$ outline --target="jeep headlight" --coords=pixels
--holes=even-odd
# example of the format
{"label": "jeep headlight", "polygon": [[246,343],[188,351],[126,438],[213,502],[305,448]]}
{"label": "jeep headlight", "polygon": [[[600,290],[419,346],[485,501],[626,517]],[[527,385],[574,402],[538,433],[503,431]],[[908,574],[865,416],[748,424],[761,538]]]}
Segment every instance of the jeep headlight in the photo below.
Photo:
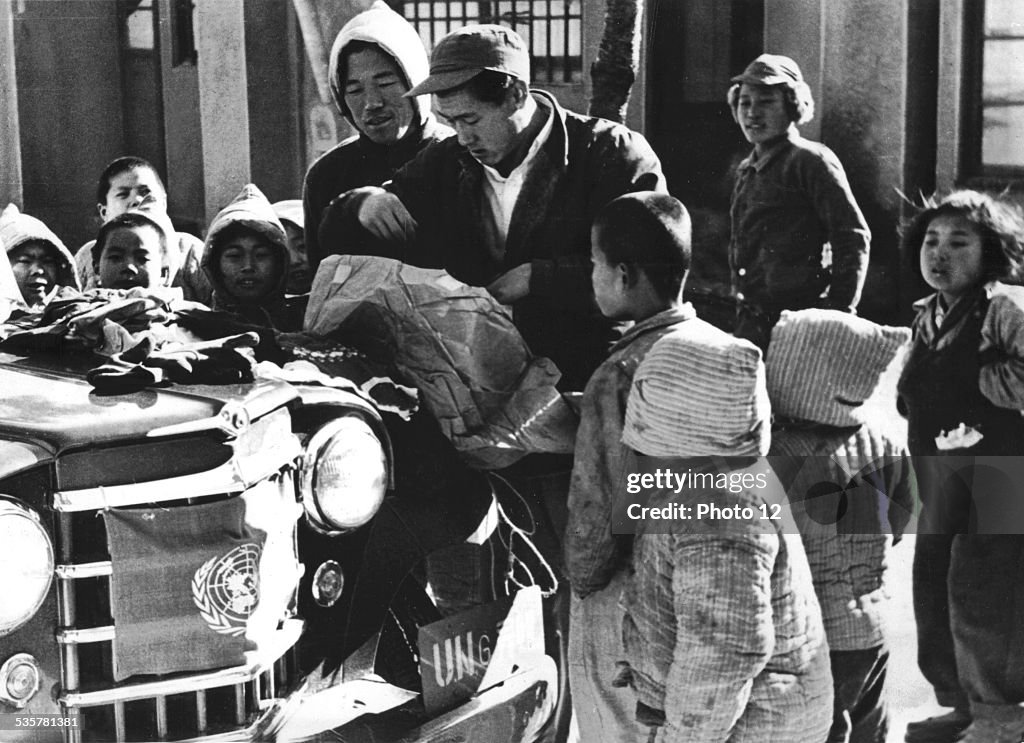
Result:
{"label": "jeep headlight", "polygon": [[0,597],[0,637],[8,634],[28,621],[38,610],[46,596],[53,578],[54,556],[51,540],[37,513],[18,502],[0,496]]}
{"label": "jeep headlight", "polygon": [[302,499],[308,522],[320,532],[335,534],[354,529],[368,522],[378,510],[385,495],[388,483],[387,459],[384,448],[371,426],[358,416],[348,415],[331,421],[315,432],[306,446],[301,475]]}

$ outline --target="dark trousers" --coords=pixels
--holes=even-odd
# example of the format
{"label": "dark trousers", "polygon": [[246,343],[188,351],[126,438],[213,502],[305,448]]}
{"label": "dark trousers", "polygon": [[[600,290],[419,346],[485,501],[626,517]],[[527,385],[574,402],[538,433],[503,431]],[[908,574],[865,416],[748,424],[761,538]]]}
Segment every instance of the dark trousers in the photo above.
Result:
{"label": "dark trousers", "polygon": [[954,535],[946,534],[918,533],[916,540],[912,571],[913,602],[917,634],[919,669],[934,690],[937,701],[944,707],[967,708],[967,699],[960,682],[953,640],[948,595],[948,581]]}
{"label": "dark trousers", "polygon": [[884,687],[890,653],[884,645],[869,649],[849,651],[831,651],[830,656],[834,690],[834,717],[827,743],[885,743],[889,725],[888,709],[884,694]]}
{"label": "dark trousers", "polygon": [[944,706],[970,707],[972,715],[1005,721],[1024,721],[1024,535],[940,535],[918,534],[914,561],[914,602],[919,644],[919,665],[925,677],[934,688],[938,702]]}
{"label": "dark trousers", "polygon": [[975,718],[994,719],[1003,723],[1024,724],[1024,534],[999,535],[958,535],[953,539],[949,577],[949,599],[951,626],[959,678]]}

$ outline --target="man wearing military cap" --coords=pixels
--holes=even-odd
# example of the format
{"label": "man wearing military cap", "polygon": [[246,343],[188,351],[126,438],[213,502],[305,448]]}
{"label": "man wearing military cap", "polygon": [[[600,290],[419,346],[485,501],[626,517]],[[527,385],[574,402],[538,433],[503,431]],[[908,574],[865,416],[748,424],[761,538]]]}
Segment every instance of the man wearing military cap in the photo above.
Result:
{"label": "man wearing military cap", "polygon": [[549,93],[530,89],[529,51],[518,33],[499,25],[473,25],[456,30],[438,42],[431,55],[429,76],[406,95],[433,94],[436,114],[456,131],[457,136],[427,147],[382,188],[359,188],[340,197],[333,206],[348,230],[365,232],[360,246],[346,240],[345,251],[387,255],[419,266],[443,268],[465,283],[487,287],[499,301],[512,305],[514,320],[533,352],[553,359],[562,372],[562,389],[581,390],[616,336],[613,325],[602,318],[593,301],[590,285],[590,225],[603,204],[626,192],[667,189],[659,160],[643,136],[618,124],[565,111]]}
{"label": "man wearing military cap", "polygon": [[[456,136],[427,147],[382,188],[360,188],[338,198],[334,205],[349,236],[363,232],[363,241],[346,239],[344,250],[390,256],[419,266],[441,268],[470,285],[485,286],[498,301],[511,305],[514,322],[535,354],[552,358],[562,373],[560,388],[581,391],[620,333],[597,309],[591,286],[591,226],[597,213],[611,200],[631,191],[667,191],[659,160],[643,136],[618,124],[564,110],[550,93],[530,89],[529,51],[513,30],[498,25],[474,25],[457,30],[439,41],[431,56],[429,77],[409,91],[409,96],[432,94],[437,116],[455,130]],[[596,647],[588,632],[572,632],[569,651],[573,694],[587,728],[583,735],[597,741],[603,734],[589,732],[608,718],[635,732],[632,696],[620,689],[604,694],[609,674],[615,673],[616,648]],[[566,526],[566,500],[572,463],[569,456],[543,458],[528,457],[504,474],[531,503],[547,513],[548,528],[540,527],[533,537],[549,562],[561,564],[559,539]],[[572,625],[585,627],[618,614],[618,592],[609,589],[573,603]],[[465,561],[449,557],[448,569],[456,572]]]}

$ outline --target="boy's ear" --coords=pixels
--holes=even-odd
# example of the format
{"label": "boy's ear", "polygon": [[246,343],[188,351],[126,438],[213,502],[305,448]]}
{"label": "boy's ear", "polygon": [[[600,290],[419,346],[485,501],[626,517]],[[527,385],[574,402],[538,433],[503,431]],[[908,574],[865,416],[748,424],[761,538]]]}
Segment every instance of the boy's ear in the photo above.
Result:
{"label": "boy's ear", "polygon": [[107,222],[107,208],[105,204],[97,204],[97,210],[99,217],[102,222]]}
{"label": "boy's ear", "polygon": [[615,267],[620,284],[623,289],[633,288],[639,280],[639,270],[636,266],[632,266],[625,263],[620,263]]}

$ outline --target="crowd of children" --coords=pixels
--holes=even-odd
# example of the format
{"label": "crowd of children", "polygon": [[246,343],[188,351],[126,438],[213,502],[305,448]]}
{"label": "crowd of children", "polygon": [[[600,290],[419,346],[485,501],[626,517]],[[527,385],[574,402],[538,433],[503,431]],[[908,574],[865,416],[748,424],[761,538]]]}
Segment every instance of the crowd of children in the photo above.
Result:
{"label": "crowd of children", "polygon": [[[762,54],[735,79],[727,100],[753,152],[739,166],[733,198],[730,261],[738,310],[734,335],[703,322],[681,298],[691,256],[691,219],[682,203],[665,193],[640,192],[613,199],[592,224],[592,288],[597,307],[609,320],[633,323],[583,390],[564,544],[565,569],[571,588],[569,670],[580,741],[764,741],[885,743],[889,727],[885,689],[890,654],[883,620],[888,552],[916,522],[913,591],[920,669],[949,713],[909,724],[908,742],[1019,743],[1024,735],[1024,542],[1018,525],[1002,520],[1001,505],[1019,498],[1017,482],[997,458],[1024,454],[1024,287],[1024,215],[1007,201],[972,191],[957,192],[923,209],[903,234],[903,253],[934,293],[918,302],[913,329],[881,327],[854,314],[866,274],[870,234],[838,160],[828,148],[801,138],[796,128],[813,114],[813,99],[796,63],[785,57]],[[97,184],[99,232],[73,256],[46,225],[11,205],[0,214],[0,231],[25,312],[39,311],[60,287],[117,289],[179,287],[185,297],[251,325],[299,331],[312,278],[304,247],[302,201],[271,202],[251,183],[212,220],[204,241],[174,229],[167,214],[166,190],[152,164],[126,156],[110,163]],[[625,531],[616,516],[629,474],[642,472],[654,457],[683,472],[718,476],[769,473],[767,485],[658,487],[644,493],[644,505],[683,513],[703,505],[779,518],[641,520]],[[894,396],[908,421],[905,440],[868,403],[902,351],[902,372]]]}

